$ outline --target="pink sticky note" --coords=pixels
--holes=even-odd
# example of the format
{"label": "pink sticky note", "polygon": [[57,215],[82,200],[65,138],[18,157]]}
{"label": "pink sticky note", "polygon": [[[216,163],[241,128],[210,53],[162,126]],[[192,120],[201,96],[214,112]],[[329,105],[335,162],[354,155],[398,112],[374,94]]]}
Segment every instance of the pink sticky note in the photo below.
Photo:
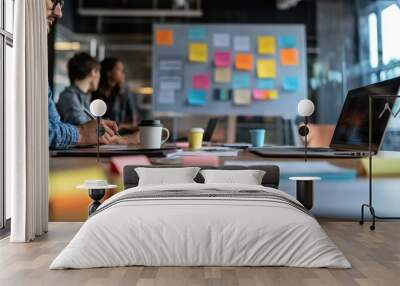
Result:
{"label": "pink sticky note", "polygon": [[267,100],[268,98],[268,92],[264,90],[253,90],[253,98],[256,100]]}
{"label": "pink sticky note", "polygon": [[209,78],[207,74],[197,74],[192,77],[192,85],[194,89],[208,89],[209,87]]}
{"label": "pink sticky note", "polygon": [[230,52],[226,52],[218,51],[220,52],[216,51],[214,55],[214,65],[217,67],[230,67]]}
{"label": "pink sticky note", "polygon": [[182,156],[181,159],[181,164],[184,166],[214,166],[216,167],[220,165],[219,157],[215,156]]}
{"label": "pink sticky note", "polygon": [[111,165],[112,171],[113,171],[121,175],[123,174],[123,170],[126,165],[151,165],[150,161],[149,160],[146,156],[140,155],[136,155],[132,156],[124,156],[112,157],[111,160]]}

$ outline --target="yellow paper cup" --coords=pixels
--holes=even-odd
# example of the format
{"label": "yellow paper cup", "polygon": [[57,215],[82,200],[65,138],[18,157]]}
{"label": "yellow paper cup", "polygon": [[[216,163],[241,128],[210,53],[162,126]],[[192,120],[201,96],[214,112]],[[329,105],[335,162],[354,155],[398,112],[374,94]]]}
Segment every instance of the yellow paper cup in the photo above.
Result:
{"label": "yellow paper cup", "polygon": [[192,149],[199,149],[202,147],[202,143],[203,139],[204,129],[200,128],[192,128],[189,133],[188,139],[189,141],[189,148]]}

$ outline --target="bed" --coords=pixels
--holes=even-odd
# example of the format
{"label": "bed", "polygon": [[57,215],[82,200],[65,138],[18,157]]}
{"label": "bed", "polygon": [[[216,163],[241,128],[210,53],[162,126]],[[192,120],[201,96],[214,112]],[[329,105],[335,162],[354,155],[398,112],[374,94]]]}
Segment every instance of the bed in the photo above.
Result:
{"label": "bed", "polygon": [[[264,170],[265,174],[260,185],[204,183],[204,179],[200,173],[195,178],[195,183],[147,186],[138,186],[139,178],[135,170],[136,166],[127,166],[124,170],[124,182],[125,190],[105,201],[99,208],[84,224],[72,240],[50,265],[50,269],[110,267],[141,265],[148,266],[272,266],[350,268],[350,264],[343,254],[330,239],[314,217],[297,201],[291,196],[279,190],[279,168],[275,166],[251,166],[251,169]],[[249,169],[241,166],[226,166],[218,169]],[[211,169],[214,167],[202,167],[202,169]]]}

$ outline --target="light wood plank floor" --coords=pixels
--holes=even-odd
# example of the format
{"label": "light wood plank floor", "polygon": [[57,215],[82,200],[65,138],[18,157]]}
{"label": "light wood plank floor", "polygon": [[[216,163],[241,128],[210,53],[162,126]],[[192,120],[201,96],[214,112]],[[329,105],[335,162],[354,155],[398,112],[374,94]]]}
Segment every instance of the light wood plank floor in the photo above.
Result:
{"label": "light wood plank floor", "polygon": [[32,243],[26,244],[10,244],[7,238],[0,241],[0,285],[5,286],[30,285],[28,286],[43,285],[61,286],[90,285],[132,285],[143,286],[164,285],[168,286],[193,285],[261,286],[266,285],[360,285],[364,286],[377,285],[387,286],[394,285],[400,285],[400,222],[384,222],[378,223],[376,232],[369,231],[368,225],[360,226],[355,222],[343,222],[321,221],[323,227],[354,266],[349,270],[327,269],[305,269],[281,267],[134,267],[80,270],[63,270],[51,271],[47,269],[51,262],[79,229],[82,223],[50,223],[50,230],[48,234]]}

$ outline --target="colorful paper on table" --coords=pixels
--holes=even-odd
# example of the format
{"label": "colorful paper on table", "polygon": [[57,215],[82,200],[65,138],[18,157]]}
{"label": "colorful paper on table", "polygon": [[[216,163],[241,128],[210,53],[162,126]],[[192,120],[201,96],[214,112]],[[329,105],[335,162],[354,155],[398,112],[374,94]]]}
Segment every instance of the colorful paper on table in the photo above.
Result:
{"label": "colorful paper on table", "polygon": [[191,41],[206,41],[207,39],[207,35],[206,30],[204,27],[196,26],[194,27],[189,27],[188,32],[188,39]]}
{"label": "colorful paper on table", "polygon": [[229,47],[230,45],[230,35],[226,33],[216,33],[214,34],[213,35],[213,44],[215,47],[224,48]]}
{"label": "colorful paper on table", "polygon": [[250,88],[250,74],[246,73],[234,73],[233,76],[232,81],[234,90],[235,89],[245,89]]}
{"label": "colorful paper on table", "polygon": [[160,72],[161,71],[178,71],[183,69],[183,61],[179,59],[161,59],[159,65]]}
{"label": "colorful paper on table", "polygon": [[264,89],[274,89],[275,85],[275,84],[274,80],[270,79],[258,79],[257,82],[257,88],[261,90]]}
{"label": "colorful paper on table", "polygon": [[160,89],[163,90],[181,90],[182,88],[182,77],[180,76],[161,76],[160,79]]}
{"label": "colorful paper on table", "polygon": [[230,89],[221,88],[219,89],[214,89],[213,94],[213,96],[214,100],[219,101],[229,101],[231,98],[231,93],[232,93]]}
{"label": "colorful paper on table", "polygon": [[258,39],[258,52],[259,54],[263,54],[270,55],[275,54],[276,50],[276,40],[274,36],[259,36]]}
{"label": "colorful paper on table", "polygon": [[261,101],[268,100],[273,100],[278,99],[278,94],[277,90],[259,90],[255,89],[254,91],[253,89],[253,99]]}
{"label": "colorful paper on table", "polygon": [[298,57],[298,53],[297,49],[293,49],[281,49],[280,54],[280,58],[282,66],[283,65],[298,65],[299,63]]}
{"label": "colorful paper on table", "polygon": [[162,104],[171,105],[175,104],[175,91],[173,90],[166,90],[160,89],[158,93],[158,100],[159,104]]}
{"label": "colorful paper on table", "polygon": [[250,51],[250,37],[248,36],[235,36],[234,39],[234,50],[240,52],[246,52]]}
{"label": "colorful paper on table", "polygon": [[253,68],[253,56],[252,54],[244,53],[237,53],[235,57],[235,65],[236,69],[241,70],[247,71],[251,71]]}
{"label": "colorful paper on table", "polygon": [[233,103],[237,105],[249,105],[251,102],[251,94],[250,90],[246,89],[235,89],[233,92]]}
{"label": "colorful paper on table", "polygon": [[173,30],[169,29],[158,29],[160,30],[156,30],[156,34],[155,36],[156,40],[156,44],[159,46],[172,46],[174,42],[174,37]]}
{"label": "colorful paper on table", "polygon": [[299,81],[298,77],[295,77],[291,76],[291,77],[287,76],[288,77],[284,77],[283,82],[283,86],[282,86],[284,91],[292,92],[296,92],[299,88]]}
{"label": "colorful paper on table", "polygon": [[217,83],[230,83],[231,81],[231,69],[229,68],[215,68],[214,71],[214,81]]}
{"label": "colorful paper on table", "polygon": [[230,52],[226,51],[216,51],[214,55],[214,65],[217,67],[230,67]]}
{"label": "colorful paper on table", "polygon": [[187,95],[187,101],[189,105],[204,106],[206,102],[206,91],[202,90],[190,90]]}
{"label": "colorful paper on table", "polygon": [[282,35],[284,36],[279,36],[278,43],[279,41],[279,48],[295,48],[296,46],[296,37],[293,35]]}
{"label": "colorful paper on table", "polygon": [[276,76],[276,62],[273,60],[258,60],[257,63],[257,76],[260,78],[275,78]]}
{"label": "colorful paper on table", "polygon": [[209,76],[206,74],[196,74],[198,75],[193,75],[192,80],[192,87],[195,89],[202,89],[207,90],[209,87]]}
{"label": "colorful paper on table", "polygon": [[189,61],[191,62],[195,62],[204,63],[208,61],[208,48],[207,44],[203,43],[189,43]]}

